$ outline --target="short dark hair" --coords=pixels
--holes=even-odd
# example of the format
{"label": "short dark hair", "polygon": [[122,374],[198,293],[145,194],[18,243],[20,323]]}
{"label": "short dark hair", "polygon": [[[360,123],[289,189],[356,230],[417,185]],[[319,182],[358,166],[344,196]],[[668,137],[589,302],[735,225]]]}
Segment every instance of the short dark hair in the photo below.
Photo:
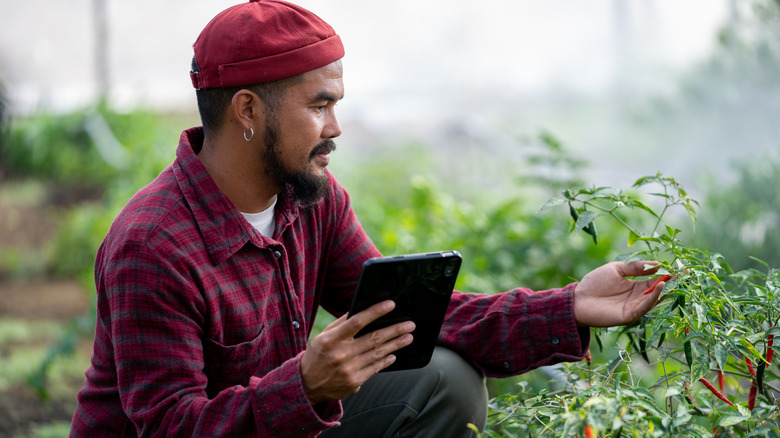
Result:
{"label": "short dark hair", "polygon": [[[266,104],[272,113],[282,103],[287,87],[301,81],[301,75],[291,77],[254,85],[223,88],[209,88],[196,90],[197,105],[205,133],[211,130],[215,132],[219,130],[227,108],[229,107],[233,97],[239,90],[246,89],[256,93]],[[193,56],[191,68],[193,72],[198,72],[199,68]]]}

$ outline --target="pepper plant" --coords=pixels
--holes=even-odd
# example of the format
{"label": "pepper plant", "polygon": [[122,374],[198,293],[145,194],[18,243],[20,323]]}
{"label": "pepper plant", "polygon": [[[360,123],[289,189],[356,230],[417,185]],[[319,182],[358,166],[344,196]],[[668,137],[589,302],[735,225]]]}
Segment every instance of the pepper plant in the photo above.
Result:
{"label": "pepper plant", "polygon": [[670,223],[685,216],[695,225],[699,207],[675,179],[658,174],[641,178],[627,192],[606,187],[571,188],[544,204],[540,211],[563,206],[571,217],[571,233],[588,233],[594,244],[598,242],[597,224],[610,219],[625,228],[627,249],[619,260],[656,260],[662,264],[654,277],[668,278],[659,304],[632,326],[608,329],[593,329],[591,349],[585,362],[560,365],[566,383],[562,389],[531,392],[523,382],[518,393],[497,397],[491,401],[491,419],[483,437],[534,436],[636,436],[722,436],[780,436],[778,368],[772,361],[774,336],[779,334],[780,304],[780,271],[763,264],[763,268],[734,272],[721,254],[686,245],[681,237],[684,232]]}

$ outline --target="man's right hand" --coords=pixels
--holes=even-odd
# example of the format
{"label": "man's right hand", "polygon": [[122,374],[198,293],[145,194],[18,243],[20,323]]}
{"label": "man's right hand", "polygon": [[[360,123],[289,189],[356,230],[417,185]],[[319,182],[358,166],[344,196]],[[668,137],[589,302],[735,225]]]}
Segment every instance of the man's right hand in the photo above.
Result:
{"label": "man's right hand", "polygon": [[412,343],[412,332],[416,326],[410,321],[400,323],[374,331],[358,338],[353,337],[363,328],[378,318],[390,312],[396,305],[391,301],[384,301],[348,318],[344,315],[329,325],[318,335],[312,339],[301,360],[301,371],[304,389],[311,404],[341,399],[358,391],[363,383],[381,370],[391,365],[395,360],[393,352]]}

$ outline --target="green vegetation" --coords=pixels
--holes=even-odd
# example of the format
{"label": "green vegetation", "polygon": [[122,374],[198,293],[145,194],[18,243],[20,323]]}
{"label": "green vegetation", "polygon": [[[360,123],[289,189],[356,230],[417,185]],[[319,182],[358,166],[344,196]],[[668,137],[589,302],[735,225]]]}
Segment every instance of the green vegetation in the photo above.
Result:
{"label": "green vegetation", "polygon": [[[774,354],[772,340],[780,331],[777,327],[780,311],[777,305],[780,292],[780,271],[763,264],[762,269],[733,270],[723,255],[686,245],[681,239],[681,230],[666,223],[671,212],[680,207],[694,223],[698,216],[698,205],[674,179],[656,175],[639,179],[628,192],[604,188],[584,188],[565,191],[545,204],[546,209],[568,204],[574,232],[583,231],[597,221],[608,218],[624,227],[626,254],[619,258],[658,260],[662,262],[658,275],[670,274],[672,278],[665,287],[663,302],[631,327],[593,330],[593,360],[564,366],[565,388],[556,391],[522,392],[493,399],[492,412],[496,420],[484,436],[570,436],[590,428],[601,436],[707,436],[726,432],[738,436],[776,436],[780,430],[775,394],[779,374],[770,357]],[[644,196],[635,192],[640,189],[648,189]],[[708,378],[720,387],[709,387]]]}
{"label": "green vegetation", "polygon": [[[647,257],[664,261],[664,272],[677,276],[666,286],[668,299],[633,328],[594,331],[593,360],[554,368],[560,377],[552,381],[547,373],[537,371],[517,378],[489,382],[492,396],[490,426],[484,436],[551,435],[577,433],[587,424],[601,432],[708,435],[714,426],[742,436],[772,427],[777,411],[770,393],[779,375],[765,364],[768,334],[774,334],[780,313],[774,306],[778,272],[769,268],[734,270],[722,254],[743,254],[763,248],[756,240],[724,239],[718,231],[724,216],[738,224],[748,224],[751,218],[780,209],[775,191],[776,165],[767,159],[762,172],[744,170],[734,186],[710,193],[702,210],[674,180],[659,175],[644,178],[626,192],[584,186],[579,175],[583,165],[547,132],[521,146],[531,151],[529,162],[510,190],[481,197],[466,193],[458,198],[442,186],[441,179],[424,172],[430,158],[421,146],[407,145],[404,157],[415,156],[415,166],[407,166],[404,158],[351,157],[342,182],[350,189],[358,216],[383,253],[391,254],[452,248],[463,252],[465,263],[457,287],[465,291],[495,293],[521,285],[538,289],[560,286],[580,278],[592,268],[613,259]],[[173,123],[146,113],[120,115],[108,113],[104,118],[118,124],[115,132],[124,149],[141,151],[125,154],[127,165],[101,174],[102,183],[80,176],[76,185],[83,188],[86,180],[99,190],[88,191],[87,201],[69,204],[43,263],[44,267],[30,268],[23,261],[4,267],[18,278],[29,272],[78,278],[91,295],[94,252],[120,207],[173,158]],[[6,381],[27,381],[43,398],[62,393],[62,374],[73,375],[86,359],[78,354],[78,338],[91,335],[93,313],[64,326],[38,326],[61,339],[47,348],[24,349],[26,327],[19,321],[3,321],[0,345],[12,345],[14,353],[4,362]],[[8,178],[42,181],[43,185],[28,185],[31,198],[44,198],[53,183],[60,191],[68,182],[53,177],[68,173],[49,164],[51,180],[39,169],[21,173],[11,159],[3,159],[16,173],[5,172]],[[705,375],[714,380],[716,370],[726,372],[726,395],[738,403],[732,409],[713,399],[697,379]],[[137,125],[141,119],[150,132],[168,136],[154,152],[150,141],[133,144],[131,137],[120,136],[122,124]],[[698,220],[697,230],[716,230],[696,236],[698,248],[716,248],[718,253],[696,248],[681,240],[689,226],[669,223],[679,219],[675,208]],[[751,381],[759,385],[758,403],[752,412],[745,408]],[[760,379],[749,377],[744,358],[750,358]],[[775,234],[776,223],[764,221],[766,239]],[[12,131],[30,129],[31,121],[13,126]],[[39,364],[33,372],[22,371],[21,364]],[[98,154],[94,147],[81,147],[82,154]],[[27,147],[11,140],[4,147]],[[738,193],[750,206],[735,202]],[[717,209],[717,215],[707,214],[710,205]],[[66,117],[70,121],[84,123],[83,119]],[[13,138],[27,138],[20,131]],[[563,206],[562,214],[550,214]],[[47,434],[45,427],[34,433]],[[575,183],[581,188],[565,189]]]}

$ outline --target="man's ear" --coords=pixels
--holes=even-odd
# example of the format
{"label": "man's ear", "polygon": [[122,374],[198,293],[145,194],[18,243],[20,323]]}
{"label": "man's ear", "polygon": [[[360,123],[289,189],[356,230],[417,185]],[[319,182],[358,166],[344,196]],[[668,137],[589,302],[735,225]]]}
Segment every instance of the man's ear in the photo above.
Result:
{"label": "man's ear", "polygon": [[241,89],[232,96],[231,104],[233,115],[239,124],[243,126],[247,130],[254,126],[263,126],[265,115],[265,104],[261,98],[255,93],[247,89]]}

